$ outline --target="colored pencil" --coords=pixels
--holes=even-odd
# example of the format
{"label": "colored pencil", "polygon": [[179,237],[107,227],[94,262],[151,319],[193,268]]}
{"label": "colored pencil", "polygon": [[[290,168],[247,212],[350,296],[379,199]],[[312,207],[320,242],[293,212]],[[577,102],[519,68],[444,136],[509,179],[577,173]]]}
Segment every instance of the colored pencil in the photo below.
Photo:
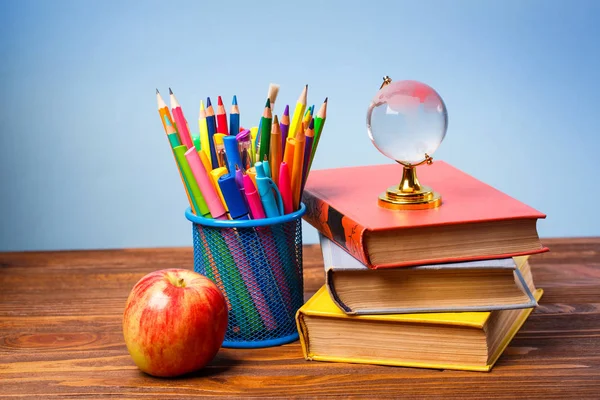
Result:
{"label": "colored pencil", "polygon": [[291,179],[291,175],[293,164],[295,149],[296,140],[294,138],[288,137],[286,141],[284,152],[283,162],[285,162],[290,170],[290,181]]}
{"label": "colored pencil", "polygon": [[273,182],[277,183],[279,180],[279,168],[282,161],[282,149],[281,132],[277,115],[274,115],[272,123],[272,129],[270,143],[270,158],[269,158],[271,169]]}
{"label": "colored pencil", "polygon": [[309,164],[309,172],[312,165],[321,135],[326,119],[327,112],[328,98],[325,99],[318,112],[317,113],[314,124],[315,132],[314,140],[313,142],[310,161]]}
{"label": "colored pencil", "polygon": [[214,110],[210,98],[207,98],[206,109],[206,117],[207,121],[208,135],[210,151],[210,155],[211,163],[213,168],[218,168],[218,161],[216,153],[214,146],[214,141],[213,136],[217,131],[215,115]]}
{"label": "colored pencil", "polygon": [[237,101],[237,97],[235,95],[233,96],[232,105],[230,111],[230,113],[229,134],[234,136],[238,134],[239,132],[240,124],[240,120],[239,109]]}
{"label": "colored pencil", "polygon": [[308,85],[305,86],[297,101],[293,114],[288,135],[289,136],[291,135],[294,139],[298,133],[301,129],[303,116],[305,111],[307,98]]}
{"label": "colored pencil", "polygon": [[294,211],[298,209],[300,200],[300,193],[302,184],[303,174],[303,167],[305,147],[305,135],[304,131],[300,130],[297,134],[295,139],[296,141],[294,149],[294,156],[292,170],[292,189]]}
{"label": "colored pencil", "polygon": [[[156,89],[156,93],[158,108],[158,110],[165,133],[167,130],[167,120],[173,127],[173,120],[170,112],[168,107],[164,101],[158,89]],[[179,136],[175,130],[175,132],[179,139]]]}
{"label": "colored pencil", "polygon": [[286,105],[284,112],[281,118],[280,126],[281,134],[282,145],[282,149],[285,149],[286,142],[288,135],[290,121],[289,114],[289,105]]}
{"label": "colored pencil", "polygon": [[305,185],[308,176],[309,170],[310,157],[313,143],[314,139],[314,117],[308,125],[308,127],[305,132],[305,145],[303,167],[303,172],[301,188],[300,193],[300,199]]}
{"label": "colored pencil", "polygon": [[200,148],[203,153],[210,159],[211,156],[210,151],[210,146],[208,130],[205,105],[202,100],[200,104],[199,118],[198,123],[199,121],[200,144]]}
{"label": "colored pencil", "polygon": [[171,108],[175,122],[179,134],[180,142],[188,148],[193,147],[193,141],[192,141],[188,126],[181,107],[178,101],[172,92],[171,88],[169,88]]}
{"label": "colored pencil", "polygon": [[308,125],[312,117],[311,108],[309,107],[307,108],[302,121],[302,130],[306,131],[305,130],[308,128]]}
{"label": "colored pencil", "polygon": [[259,144],[259,161],[263,161],[264,157],[269,155],[270,143],[270,139],[272,123],[272,114],[270,105],[270,101],[271,100],[267,99],[261,121],[260,135]]}
{"label": "colored pencil", "polygon": [[229,133],[226,113],[224,105],[221,96],[218,96],[218,102],[216,115],[217,129],[217,133],[222,133],[228,135]]}

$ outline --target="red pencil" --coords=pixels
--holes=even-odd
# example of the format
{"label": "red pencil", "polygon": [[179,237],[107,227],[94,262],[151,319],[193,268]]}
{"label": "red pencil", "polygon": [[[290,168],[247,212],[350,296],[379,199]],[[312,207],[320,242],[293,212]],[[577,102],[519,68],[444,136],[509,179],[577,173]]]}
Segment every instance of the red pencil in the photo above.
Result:
{"label": "red pencil", "polygon": [[230,134],[229,133],[226,113],[225,108],[223,104],[221,96],[218,96],[218,103],[216,115],[217,125],[217,133],[222,133],[226,135]]}

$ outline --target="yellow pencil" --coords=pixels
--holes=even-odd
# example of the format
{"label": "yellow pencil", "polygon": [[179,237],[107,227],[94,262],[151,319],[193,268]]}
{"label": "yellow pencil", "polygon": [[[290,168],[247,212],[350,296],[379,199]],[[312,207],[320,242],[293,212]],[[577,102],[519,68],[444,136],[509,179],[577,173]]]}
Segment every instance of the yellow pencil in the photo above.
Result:
{"label": "yellow pencil", "polygon": [[294,210],[299,209],[301,186],[302,188],[303,174],[303,169],[305,146],[305,134],[303,130],[299,130],[296,136],[294,150],[291,187],[292,189],[292,197]]}
{"label": "yellow pencil", "polygon": [[305,86],[297,102],[294,110],[292,119],[290,124],[290,128],[287,136],[295,138],[298,133],[301,129],[303,119],[307,101],[307,97],[308,85]]}
{"label": "yellow pencil", "polygon": [[211,155],[210,154],[210,145],[208,131],[205,106],[203,101],[201,101],[200,105],[199,118],[198,123],[199,121],[199,127],[200,143],[202,152],[206,154],[206,156],[210,159]]}

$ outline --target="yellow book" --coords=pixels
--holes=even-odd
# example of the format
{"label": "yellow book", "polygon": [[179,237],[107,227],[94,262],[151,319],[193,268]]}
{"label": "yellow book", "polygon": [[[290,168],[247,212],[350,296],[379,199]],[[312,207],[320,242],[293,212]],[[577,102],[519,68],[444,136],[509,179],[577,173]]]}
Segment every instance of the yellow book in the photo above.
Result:
{"label": "yellow book", "polygon": [[[457,370],[489,371],[530,314],[533,308],[478,312],[370,315],[350,316],[341,311],[333,302],[324,285],[295,315],[304,356],[307,360],[356,363]],[[530,276],[525,278],[536,300],[541,298],[544,290],[535,288]]]}

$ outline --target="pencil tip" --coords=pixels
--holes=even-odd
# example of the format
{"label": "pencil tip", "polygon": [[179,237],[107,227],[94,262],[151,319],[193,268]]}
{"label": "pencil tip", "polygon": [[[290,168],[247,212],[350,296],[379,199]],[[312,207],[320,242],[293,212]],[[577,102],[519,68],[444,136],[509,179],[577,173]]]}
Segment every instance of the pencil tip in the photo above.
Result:
{"label": "pencil tip", "polygon": [[285,110],[284,108],[284,113],[282,113],[286,116],[289,116],[289,105],[286,105]]}
{"label": "pencil tip", "polygon": [[173,95],[173,93],[170,87],[169,88],[169,94],[172,95]]}
{"label": "pencil tip", "polygon": [[270,108],[271,103],[269,98],[268,97],[265,105],[265,107],[269,107]]}
{"label": "pencil tip", "polygon": [[220,106],[224,105],[223,104],[221,96],[218,96],[218,105]]}
{"label": "pencil tip", "polygon": [[156,94],[160,94],[159,90],[156,88]]}
{"label": "pencil tip", "polygon": [[233,96],[232,105],[238,105],[237,100],[237,99],[236,95]]}
{"label": "pencil tip", "polygon": [[326,97],[324,101],[324,103],[327,103],[328,101],[328,97]]}
{"label": "pencil tip", "polygon": [[207,108],[212,106],[210,98],[211,97],[207,97],[206,108],[207,106]]}
{"label": "pencil tip", "polygon": [[271,123],[278,125],[279,123],[277,115],[275,114],[273,117],[273,122]]}

